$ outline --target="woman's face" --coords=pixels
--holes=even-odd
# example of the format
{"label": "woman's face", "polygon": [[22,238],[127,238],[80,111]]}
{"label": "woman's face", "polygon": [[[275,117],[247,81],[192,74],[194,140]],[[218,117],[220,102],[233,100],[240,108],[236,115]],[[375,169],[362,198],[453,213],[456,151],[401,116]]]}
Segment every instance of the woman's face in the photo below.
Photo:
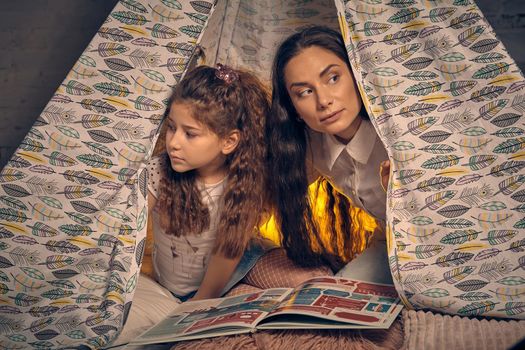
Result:
{"label": "woman's face", "polygon": [[284,75],[286,87],[292,102],[300,118],[313,130],[334,135],[346,141],[352,138],[360,125],[361,119],[359,115],[362,105],[362,101],[352,74],[346,63],[329,50],[317,46],[313,46],[302,50],[299,54],[291,59],[284,68]]}

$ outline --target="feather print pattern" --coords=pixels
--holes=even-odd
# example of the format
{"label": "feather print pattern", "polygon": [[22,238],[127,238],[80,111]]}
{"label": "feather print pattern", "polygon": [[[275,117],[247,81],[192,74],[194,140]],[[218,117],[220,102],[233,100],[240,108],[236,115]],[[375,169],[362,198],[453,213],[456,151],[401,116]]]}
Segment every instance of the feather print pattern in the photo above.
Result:
{"label": "feather print pattern", "polygon": [[[272,56],[263,51],[276,43],[268,28],[286,36],[292,28],[311,21],[340,23],[358,85],[365,91],[372,122],[383,137],[389,153],[396,156],[389,200],[392,204],[388,224],[393,248],[388,254],[396,286],[403,299],[416,308],[428,308],[459,315],[525,318],[525,267],[523,150],[525,142],[520,121],[525,108],[524,79],[475,4],[468,0],[455,2],[400,0],[351,1],[334,0],[340,13],[336,20],[330,12],[333,1],[306,1],[273,17],[261,18],[256,3],[243,7],[236,24],[258,34],[246,42],[231,42],[239,48],[237,55],[209,58],[259,70]],[[57,348],[63,344],[96,348],[105,346],[115,337],[130,306],[143,249],[145,222],[145,192],[134,189],[147,176],[140,164],[149,157],[170,88],[181,78],[214,10],[213,1],[121,0],[50,101],[0,175],[0,242],[6,253],[0,257],[0,280],[6,287],[4,311],[0,317],[0,343],[12,344],[11,338],[22,337],[37,347]],[[37,339],[44,330],[47,341]]]}
{"label": "feather print pattern", "polygon": [[[373,19],[362,20],[357,3],[346,0],[339,15],[343,24],[343,32],[356,79],[363,91],[374,91],[373,98],[363,99],[370,112],[372,122],[384,142],[392,163],[391,189],[388,193],[387,221],[390,245],[389,258],[402,264],[391,266],[395,284],[403,300],[415,308],[430,308],[443,312],[467,316],[492,316],[525,319],[525,274],[523,253],[525,249],[525,189],[524,129],[520,122],[525,111],[525,80],[475,4],[470,1],[425,1],[424,5],[413,1],[378,1],[367,5],[368,13],[374,13]],[[366,33],[366,40],[375,42],[359,50],[355,50],[365,38],[360,33]],[[374,72],[386,72],[390,73],[379,80]],[[385,57],[372,65],[369,57]]]}
{"label": "feather print pattern", "polygon": [[37,348],[85,347],[93,349],[103,347],[115,338],[130,307],[140,267],[144,245],[146,212],[145,191],[135,189],[138,184],[147,182],[145,163],[150,156],[158,131],[159,115],[164,108],[170,89],[180,77],[173,75],[173,62],[177,62],[177,71],[184,71],[205,27],[214,3],[206,1],[185,2],[161,0],[144,1],[124,0],[119,2],[77,62],[0,175],[0,244],[3,254],[0,260],[0,275],[4,309],[0,318],[0,344],[11,346],[16,338]]}

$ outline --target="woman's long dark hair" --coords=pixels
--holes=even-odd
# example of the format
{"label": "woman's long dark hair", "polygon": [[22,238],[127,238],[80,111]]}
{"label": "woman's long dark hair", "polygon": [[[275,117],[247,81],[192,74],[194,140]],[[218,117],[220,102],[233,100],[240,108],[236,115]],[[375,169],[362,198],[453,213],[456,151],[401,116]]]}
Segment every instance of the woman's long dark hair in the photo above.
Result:
{"label": "woman's long dark hair", "polygon": [[329,264],[333,269],[337,269],[350,260],[362,249],[363,242],[360,235],[352,235],[352,219],[350,215],[350,203],[347,197],[336,191],[329,181],[322,177],[318,183],[328,195],[326,209],[328,222],[322,227],[329,230],[329,240],[323,239],[320,223],[315,220],[312,210],[312,205],[308,191],[307,163],[307,154],[309,145],[307,127],[297,114],[286,87],[284,70],[289,61],[307,48],[315,46],[325,49],[333,53],[349,65],[347,53],[343,39],[339,33],[327,27],[321,26],[312,26],[304,29],[290,36],[279,46],[274,59],[272,71],[272,110],[266,125],[270,171],[269,179],[270,199],[282,237],[282,243],[289,257],[301,266],[317,266],[321,264]]}

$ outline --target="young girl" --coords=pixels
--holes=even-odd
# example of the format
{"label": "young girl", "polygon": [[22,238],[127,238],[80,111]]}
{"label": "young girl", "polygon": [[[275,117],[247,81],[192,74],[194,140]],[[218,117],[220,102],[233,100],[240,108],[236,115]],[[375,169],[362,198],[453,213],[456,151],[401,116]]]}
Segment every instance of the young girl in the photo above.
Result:
{"label": "young girl", "polygon": [[266,151],[264,132],[265,121],[269,112],[268,96],[263,86],[255,76],[219,64],[217,69],[205,66],[196,67],[177,85],[170,99],[166,115],[167,130],[165,138],[165,153],[151,161],[149,185],[149,206],[153,223],[154,240],[153,255],[154,272],[158,282],[183,301],[190,298],[197,299],[217,297],[241,279],[254,262],[264,251],[264,245],[257,245],[245,253],[246,249],[254,236],[260,220],[263,207]]}
{"label": "young girl", "polygon": [[[349,200],[355,206],[363,209],[380,222],[385,219],[386,199],[384,188],[386,181],[382,183],[378,174],[382,163],[389,158],[366,113],[349,64],[345,45],[340,34],[326,27],[314,26],[305,29],[287,38],[279,47],[274,60],[272,75],[273,90],[272,103],[272,112],[267,123],[269,144],[273,146],[269,151],[269,160],[271,171],[273,200],[285,247],[290,257],[301,265],[314,265],[334,260],[334,254],[350,260],[358,253],[363,244],[361,235],[350,236],[352,221],[348,214]],[[308,174],[307,167],[313,168],[322,175],[328,187],[329,204],[338,199],[339,219],[334,218],[334,204],[327,207],[333,222],[341,225],[332,225],[331,242],[323,242],[318,226],[312,218],[312,212],[307,195],[307,188],[312,179]],[[386,163],[382,175],[387,181],[388,169]],[[343,197],[335,192],[344,193]]]}

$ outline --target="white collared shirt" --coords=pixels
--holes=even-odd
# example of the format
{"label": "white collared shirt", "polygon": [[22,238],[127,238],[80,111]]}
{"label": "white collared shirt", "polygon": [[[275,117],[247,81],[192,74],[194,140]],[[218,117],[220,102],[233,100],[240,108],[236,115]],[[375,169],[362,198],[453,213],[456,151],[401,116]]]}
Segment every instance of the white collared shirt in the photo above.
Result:
{"label": "white collared shirt", "polygon": [[374,217],[381,220],[385,220],[386,214],[386,195],[381,186],[379,173],[381,162],[388,159],[388,155],[371,122],[364,119],[352,140],[346,145],[341,143],[332,135],[309,130],[313,164],[317,171],[323,175],[340,191],[349,197],[354,205],[361,208]]}

